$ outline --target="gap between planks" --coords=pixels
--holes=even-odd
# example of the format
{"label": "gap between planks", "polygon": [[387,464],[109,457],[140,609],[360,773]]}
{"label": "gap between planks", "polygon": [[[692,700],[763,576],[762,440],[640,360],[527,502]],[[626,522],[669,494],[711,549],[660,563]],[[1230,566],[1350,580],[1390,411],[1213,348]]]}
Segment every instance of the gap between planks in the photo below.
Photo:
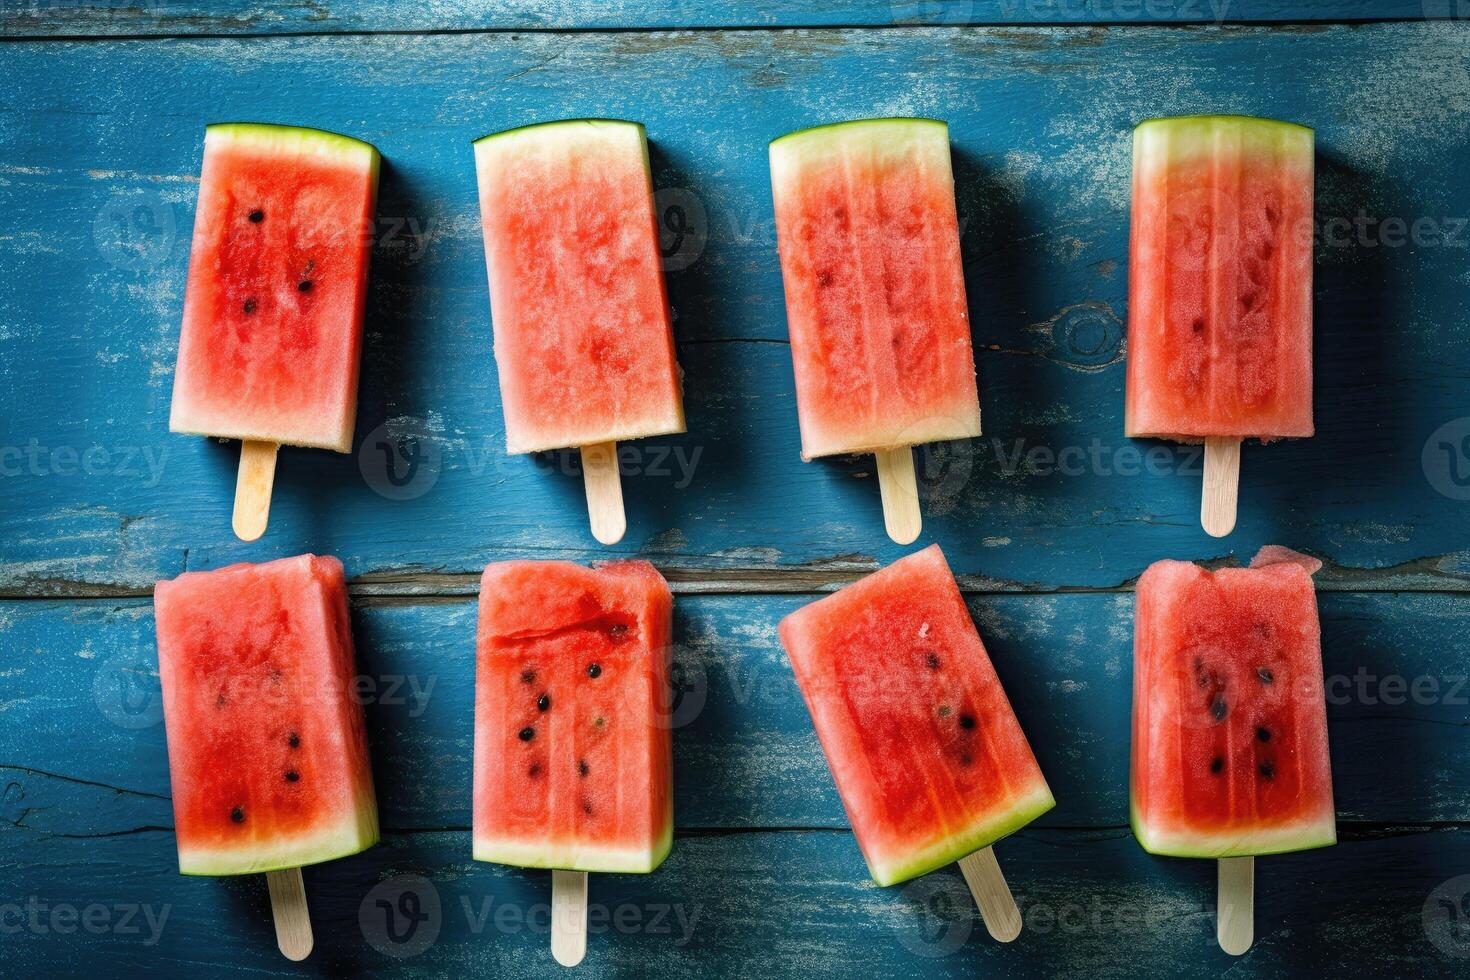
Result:
{"label": "gap between planks", "polygon": [[[667,564],[651,558],[676,595],[751,595],[822,594],[837,590],[879,569],[879,562],[858,558],[833,560],[828,567],[742,568],[695,568]],[[1378,570],[1326,565],[1316,576],[1318,593],[1470,594],[1470,577],[1441,571],[1435,565],[1464,565],[1467,556],[1447,555],[1419,559]],[[478,597],[480,573],[380,572],[349,579],[349,595],[364,604],[458,602]],[[102,601],[152,598],[152,588],[47,578],[0,586],[0,601]],[[1031,584],[973,575],[957,576],[962,593],[977,596],[1044,596],[1133,593],[1136,577],[1114,585],[1037,587]],[[1218,558],[1198,561],[1208,568],[1229,567],[1240,563]],[[635,554],[607,555],[609,559],[641,557]]]}

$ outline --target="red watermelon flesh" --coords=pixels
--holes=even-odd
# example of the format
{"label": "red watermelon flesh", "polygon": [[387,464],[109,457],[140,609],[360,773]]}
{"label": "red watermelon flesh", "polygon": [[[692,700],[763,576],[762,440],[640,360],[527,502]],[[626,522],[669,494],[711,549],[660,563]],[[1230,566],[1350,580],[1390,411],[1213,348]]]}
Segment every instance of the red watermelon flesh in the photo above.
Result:
{"label": "red watermelon flesh", "polygon": [[489,279],[495,347],[509,453],[524,453],[685,431],[681,387],[662,273],[646,139],[642,125],[612,120],[573,120],[521,128],[482,138],[474,144]]}
{"label": "red watermelon flesh", "polygon": [[1130,436],[1153,436],[1196,441],[1209,436],[1273,438],[1312,435],[1312,365],[1313,131],[1293,124],[1242,117],[1206,116],[1151,120],[1135,129],[1129,300],[1126,430]]}
{"label": "red watermelon flesh", "polygon": [[796,385],[803,458],[878,450],[980,435],[980,412],[969,326],[947,125],[924,119],[874,119],[804,130],[778,139],[770,147],[773,196]]}
{"label": "red watermelon flesh", "polygon": [[317,863],[360,852],[378,841],[377,816],[361,704],[353,695],[355,670],[343,568],[338,560],[307,555],[260,564],[240,564],[214,571],[189,573],[156,585],[155,613],[180,869],[184,874],[221,875],[252,873]]}
{"label": "red watermelon flesh", "polygon": [[1336,839],[1317,610],[1309,560],[1280,548],[1263,549],[1263,564],[1211,572],[1188,562],[1161,561],[1148,568],[1137,585],[1131,811],[1135,835],[1151,853],[1196,857],[1261,855],[1331,845]]}
{"label": "red watermelon flesh", "polygon": [[482,580],[477,651],[473,841],[474,859],[521,866],[607,872],[651,872],[668,856],[673,832],[671,734],[667,718],[672,598],[666,582],[647,561],[618,562],[594,569],[560,561],[512,561],[489,566]]}
{"label": "red watermelon flesh", "polygon": [[887,886],[951,863],[1026,825],[1055,803],[1004,692],[943,555],[936,544],[785,617],[779,630],[859,845],[876,883]]}
{"label": "red watermelon flesh", "polygon": [[221,124],[208,126],[170,420],[171,431],[350,451],[354,427],[359,361],[379,159],[376,149],[357,140],[315,130],[251,124]]}

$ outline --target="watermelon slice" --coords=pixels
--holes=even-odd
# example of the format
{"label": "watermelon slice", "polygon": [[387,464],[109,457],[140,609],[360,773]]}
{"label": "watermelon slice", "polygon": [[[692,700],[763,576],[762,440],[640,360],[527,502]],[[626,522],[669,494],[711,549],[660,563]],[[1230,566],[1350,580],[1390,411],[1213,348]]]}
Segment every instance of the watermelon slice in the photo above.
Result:
{"label": "watermelon slice", "polygon": [[1131,815],[1135,835],[1150,853],[1205,858],[1253,856],[1332,845],[1336,838],[1325,709],[1318,615],[1311,575],[1316,561],[1275,547],[1265,549],[1250,569],[1228,568],[1212,572],[1187,562],[1161,561],[1149,567],[1138,582],[1135,641]]}
{"label": "watermelon slice", "polygon": [[1293,124],[1245,117],[1203,116],[1150,120],[1135,130],[1125,427],[1128,435],[1198,442],[1206,437],[1276,438],[1312,435],[1312,344],[1313,130]]}
{"label": "watermelon slice", "polygon": [[526,127],[485,137],[474,143],[490,289],[496,355],[509,453],[526,453],[685,431],[681,391],[659,251],[646,137],[641,124],[609,120],[573,120]]}
{"label": "watermelon slice", "polygon": [[311,129],[255,124],[218,124],[206,128],[204,157],[170,420],[171,431],[350,452],[353,434],[361,340],[379,158],[375,148],[355,139]]}
{"label": "watermelon slice", "polygon": [[361,852],[378,841],[377,815],[361,705],[352,695],[354,660],[343,567],[336,559],[307,555],[260,564],[239,564],[215,571],[189,573],[157,585],[154,602],[180,871],[192,875],[235,875],[299,867]]}
{"label": "watermelon slice", "polygon": [[927,119],[872,119],[802,130],[773,141],[769,152],[778,239],[795,376],[803,458],[869,452],[980,435],[980,414],[960,247],[947,125]]}
{"label": "watermelon slice", "polygon": [[667,719],[672,597],[664,578],[646,561],[626,561],[591,569],[560,561],[512,561],[489,566],[482,579],[477,647],[473,851],[474,859],[521,866],[584,871],[647,873],[655,869],[669,853],[673,832],[671,734]]}
{"label": "watermelon slice", "polygon": [[935,544],[785,617],[779,629],[856,837],[874,880],[882,886],[900,882],[956,861],[1021,828],[1054,806],[1053,798],[1001,686],[941,550]]}

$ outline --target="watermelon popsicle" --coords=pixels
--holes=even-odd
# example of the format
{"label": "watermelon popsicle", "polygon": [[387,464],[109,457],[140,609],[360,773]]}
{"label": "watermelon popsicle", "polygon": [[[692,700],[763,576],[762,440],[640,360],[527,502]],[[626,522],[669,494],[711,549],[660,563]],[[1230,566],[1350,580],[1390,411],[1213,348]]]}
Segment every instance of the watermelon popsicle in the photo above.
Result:
{"label": "watermelon popsicle", "polygon": [[980,412],[967,309],[947,124],[928,119],[871,119],[801,130],[773,141],[769,150],[774,207],[795,378],[803,460],[839,454],[871,453],[876,456],[886,529],[894,541],[906,545],[918,537],[921,521],[911,446],[980,435]]}
{"label": "watermelon popsicle", "polygon": [[562,561],[510,561],[487,567],[482,580],[477,641],[474,771],[473,855],[476,860],[553,870],[552,952],[559,963],[572,966],[585,955],[587,872],[648,873],[657,868],[670,851],[673,833],[671,731],[668,723],[672,596],[662,576],[646,561],[617,562],[593,569]]}
{"label": "watermelon popsicle", "polygon": [[494,344],[506,430],[507,452],[516,455],[579,446],[593,534],[604,545],[619,542],[626,530],[616,442],[685,431],[681,386],[661,265],[646,137],[641,124],[610,120],[572,120],[518,128],[479,139],[474,146],[492,310]]}
{"label": "watermelon popsicle", "polygon": [[1246,437],[1264,441],[1313,435],[1312,391],[1313,131],[1295,124],[1235,116],[1198,116],[1148,120],[1135,129],[1125,428],[1127,435],[1205,443],[1205,469],[1201,516],[1204,529],[1213,536],[1228,535],[1235,523],[1240,444]]}
{"label": "watermelon popsicle", "polygon": [[1004,692],[942,552],[935,544],[787,616],[778,627],[856,838],[875,882],[891,886],[958,860],[992,937],[1007,942],[1019,935],[1021,919],[990,846],[1053,807],[1055,802]]}
{"label": "watermelon popsicle", "polygon": [[343,566],[336,559],[305,555],[261,564],[239,564],[214,571],[188,573],[156,585],[154,608],[180,871],[189,875],[267,874],[280,948],[290,959],[303,959],[314,941],[299,867],[359,853],[378,841],[378,823],[361,703],[352,695],[355,672]]}
{"label": "watermelon popsicle", "polygon": [[1275,546],[1264,548],[1248,569],[1227,568],[1212,572],[1186,562],[1161,560],[1148,568],[1137,584],[1132,738],[1131,819],[1137,840],[1152,854],[1219,859],[1218,941],[1226,951],[1239,956],[1253,942],[1253,857],[1331,845],[1336,839],[1318,616],[1312,577],[1321,563]]}
{"label": "watermelon popsicle", "polygon": [[170,417],[170,430],[243,441],[232,527],[243,540],[256,540],[267,528],[278,446],[285,444],[350,452],[353,436],[361,342],[379,162],[378,150],[361,141],[313,129],[257,124],[220,124],[208,126]]}

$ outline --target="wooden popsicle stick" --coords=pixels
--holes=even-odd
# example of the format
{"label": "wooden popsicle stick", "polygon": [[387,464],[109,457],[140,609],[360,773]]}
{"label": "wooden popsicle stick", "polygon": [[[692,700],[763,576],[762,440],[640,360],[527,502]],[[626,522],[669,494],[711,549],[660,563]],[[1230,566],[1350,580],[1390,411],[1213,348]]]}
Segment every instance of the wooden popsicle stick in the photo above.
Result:
{"label": "wooden popsicle stick", "polygon": [[254,541],[261,537],[268,525],[278,446],[275,442],[242,441],[232,524],[237,537],[245,541]]}
{"label": "wooden popsicle stick", "polygon": [[1202,525],[1209,535],[1222,538],[1233,530],[1236,520],[1241,439],[1234,437],[1206,437],[1205,442],[1204,473],[1201,512]]}
{"label": "wooden popsicle stick", "polygon": [[1217,911],[1217,939],[1221,948],[1232,956],[1243,955],[1253,943],[1253,857],[1218,858]]}
{"label": "wooden popsicle stick", "polygon": [[912,450],[911,446],[876,451],[877,467],[886,530],[892,540],[901,545],[910,544],[919,536],[922,524]]}
{"label": "wooden popsicle stick", "polygon": [[574,967],[582,961],[586,951],[588,876],[587,872],[553,870],[552,887],[551,947],[554,959],[564,967]]}
{"label": "wooden popsicle stick", "polygon": [[999,942],[1010,942],[1018,937],[1022,929],[1021,915],[1002,873],[992,847],[987,847],[961,859],[958,863],[964,878],[980,910],[983,922],[991,936]]}
{"label": "wooden popsicle stick", "polygon": [[583,475],[592,532],[599,542],[606,545],[617,544],[626,532],[626,520],[622,495],[616,442],[605,442],[581,447]]}
{"label": "wooden popsicle stick", "polygon": [[279,949],[285,957],[293,961],[304,960],[311,952],[315,944],[300,867],[266,873]]}

